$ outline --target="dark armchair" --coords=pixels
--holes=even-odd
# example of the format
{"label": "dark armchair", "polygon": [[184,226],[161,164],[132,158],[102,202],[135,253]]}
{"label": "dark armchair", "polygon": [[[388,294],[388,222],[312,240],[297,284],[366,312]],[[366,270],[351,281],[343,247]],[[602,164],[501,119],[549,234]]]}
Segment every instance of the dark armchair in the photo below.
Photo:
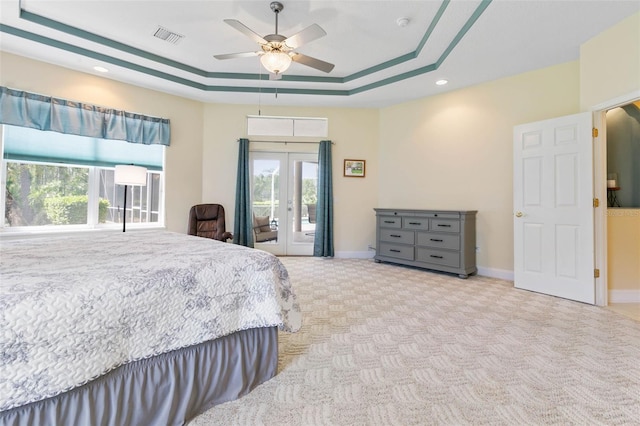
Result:
{"label": "dark armchair", "polygon": [[225,242],[232,238],[232,234],[225,231],[225,214],[224,207],[219,204],[200,204],[193,206],[190,210],[189,217],[188,234],[206,238],[209,238]]}

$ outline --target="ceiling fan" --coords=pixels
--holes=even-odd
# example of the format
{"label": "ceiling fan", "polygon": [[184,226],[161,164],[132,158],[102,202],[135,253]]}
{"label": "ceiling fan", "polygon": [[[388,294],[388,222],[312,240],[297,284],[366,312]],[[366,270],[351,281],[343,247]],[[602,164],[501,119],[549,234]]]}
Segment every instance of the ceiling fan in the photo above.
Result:
{"label": "ceiling fan", "polygon": [[275,33],[262,37],[237,20],[233,19],[225,19],[224,22],[241,32],[259,44],[262,50],[250,52],[214,55],[216,59],[222,60],[255,56],[260,56],[262,65],[272,74],[272,79],[280,79],[282,73],[288,69],[292,61],[328,73],[334,68],[333,64],[293,51],[302,45],[322,37],[327,34],[319,25],[315,24],[309,26],[289,38],[278,34],[278,14],[285,8],[282,3],[275,1],[270,3],[271,10],[275,13]]}

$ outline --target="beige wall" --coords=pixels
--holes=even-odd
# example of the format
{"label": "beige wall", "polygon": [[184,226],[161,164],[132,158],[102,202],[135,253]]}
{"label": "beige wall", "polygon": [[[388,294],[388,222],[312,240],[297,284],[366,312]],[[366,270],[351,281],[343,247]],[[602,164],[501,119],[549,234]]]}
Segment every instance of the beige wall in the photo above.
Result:
{"label": "beige wall", "polygon": [[[314,108],[262,106],[261,111],[262,115],[309,117],[327,117],[329,125],[329,139],[335,143],[332,148],[334,196],[335,249],[338,255],[352,255],[356,252],[365,253],[369,244],[375,245],[375,217],[373,209],[377,205],[378,183],[378,130],[379,114],[378,109]],[[203,175],[202,198],[204,202],[219,202],[225,205],[226,214],[231,230],[233,225],[238,144],[236,139],[246,137],[246,115],[257,115],[257,105],[230,105],[210,104],[205,106],[204,120]],[[366,175],[364,179],[343,177],[342,166],[344,158],[366,159]],[[250,149],[269,150],[289,150],[317,152],[317,145],[313,144],[252,144]],[[276,140],[270,137],[261,139]]]}
{"label": "beige wall", "polygon": [[607,222],[607,228],[609,243],[607,248],[608,264],[608,286],[610,291],[633,291],[640,292],[640,209],[608,209]]}
{"label": "beige wall", "polygon": [[513,127],[520,124],[579,112],[579,87],[578,62],[571,62],[383,109],[380,114],[380,185],[379,206],[386,208],[405,208],[478,210],[477,223],[478,267],[513,272],[513,223],[512,219]]}
{"label": "beige wall", "polygon": [[171,146],[166,149],[166,166],[165,171],[166,225],[169,230],[186,233],[188,209],[191,205],[200,201],[202,181],[202,155],[203,107],[201,103],[100,77],[67,69],[6,53],[0,53],[0,85],[21,90],[124,110],[154,116],[169,118],[171,122]]}
{"label": "beige wall", "polygon": [[580,51],[580,63],[581,109],[586,112],[593,107],[609,100],[640,90],[640,12],[625,19],[582,45]]}

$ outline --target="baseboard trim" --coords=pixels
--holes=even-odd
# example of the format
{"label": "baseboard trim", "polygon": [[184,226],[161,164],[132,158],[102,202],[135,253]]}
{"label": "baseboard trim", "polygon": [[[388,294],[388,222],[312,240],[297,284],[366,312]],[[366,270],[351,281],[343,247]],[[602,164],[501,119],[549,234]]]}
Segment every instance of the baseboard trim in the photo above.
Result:
{"label": "baseboard trim", "polygon": [[335,253],[335,258],[347,258],[366,259],[373,258],[375,254],[375,251],[362,251],[358,252],[354,251],[338,251],[336,252]]}
{"label": "baseboard trim", "polygon": [[500,269],[483,267],[479,266],[478,269],[478,275],[486,276],[488,277],[507,280],[510,281],[514,281],[514,272],[510,270],[504,270]]}
{"label": "baseboard trim", "polygon": [[608,303],[640,303],[640,290],[610,290],[608,293]]}

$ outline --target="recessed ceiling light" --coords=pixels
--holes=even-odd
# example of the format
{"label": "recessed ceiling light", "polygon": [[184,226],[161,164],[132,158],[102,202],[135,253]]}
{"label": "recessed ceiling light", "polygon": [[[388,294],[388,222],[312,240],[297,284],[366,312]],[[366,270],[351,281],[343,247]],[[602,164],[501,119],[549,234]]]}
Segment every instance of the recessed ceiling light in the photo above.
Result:
{"label": "recessed ceiling light", "polygon": [[104,73],[108,72],[108,69],[105,68],[100,66],[96,66],[92,68],[95,69],[93,70]]}
{"label": "recessed ceiling light", "polygon": [[435,82],[436,85],[441,85],[439,86],[446,85],[448,82],[448,80],[442,79]]}

